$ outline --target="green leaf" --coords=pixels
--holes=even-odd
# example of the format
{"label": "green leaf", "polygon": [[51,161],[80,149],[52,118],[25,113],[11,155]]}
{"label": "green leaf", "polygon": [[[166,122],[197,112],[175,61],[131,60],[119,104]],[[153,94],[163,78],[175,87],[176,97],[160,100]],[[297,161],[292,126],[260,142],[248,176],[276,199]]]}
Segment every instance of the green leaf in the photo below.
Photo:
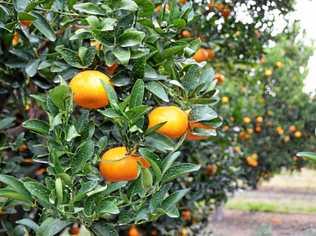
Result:
{"label": "green leaf", "polygon": [[27,181],[29,182],[24,182],[24,185],[25,187],[31,194],[43,207],[47,207],[48,208],[52,206],[52,205],[49,201],[50,190],[48,189],[42,184],[38,182],[34,181]]}
{"label": "green leaf", "polygon": [[163,183],[168,182],[175,179],[176,178],[188,173],[192,172],[197,171],[201,168],[199,167],[201,166],[189,163],[179,163],[170,167],[165,173],[162,178],[162,181]]}
{"label": "green leaf", "polygon": [[94,154],[94,142],[91,140],[90,140],[83,142],[79,147],[77,153],[73,159],[72,166],[72,171],[75,173],[80,172],[78,171],[83,170],[83,168],[88,161],[92,160],[92,158]]}
{"label": "green leaf", "polygon": [[30,0],[13,0],[14,8],[15,8],[17,12],[21,12],[25,11],[25,10],[29,4],[30,2]]}
{"label": "green leaf", "polygon": [[170,102],[169,101],[168,95],[162,85],[159,84],[161,83],[154,81],[150,82],[146,84],[146,89],[147,89],[156,96],[162,100],[166,102]]}
{"label": "green leaf", "polygon": [[78,192],[75,196],[73,202],[75,202],[79,201],[85,197],[87,193],[91,191],[97,187],[98,183],[99,182],[95,181],[91,180],[93,181],[88,181],[83,183],[81,186],[80,190]]}
{"label": "green leaf", "polygon": [[113,108],[117,110],[119,108],[118,103],[118,98],[116,93],[114,89],[111,85],[107,84],[103,81],[101,81],[107,94],[110,104]]}
{"label": "green leaf", "polygon": [[123,64],[128,64],[128,63],[130,59],[131,54],[129,49],[119,48],[115,48],[113,51],[114,56]]}
{"label": "green leaf", "polygon": [[147,145],[157,149],[163,152],[172,151],[174,148],[175,144],[173,140],[165,136],[161,135],[157,133],[152,133],[152,134],[146,137],[146,143]]}
{"label": "green leaf", "polygon": [[132,89],[131,93],[131,97],[129,103],[129,107],[132,108],[134,107],[142,104],[144,96],[144,84],[143,80],[139,79],[135,82],[135,83]]}
{"label": "green leaf", "polygon": [[78,11],[82,13],[85,13],[95,15],[105,15],[106,13],[106,11],[104,10],[98,5],[94,3],[88,2],[84,3],[79,3],[74,5],[73,8]]}
{"label": "green leaf", "polygon": [[28,201],[32,201],[32,198],[30,194],[26,188],[24,187],[23,183],[13,176],[7,175],[0,175],[0,182],[1,182],[7,185],[13,190],[18,193],[19,193],[25,197]]}
{"label": "green leaf", "polygon": [[297,156],[300,157],[304,157],[309,159],[313,161],[316,161],[316,153],[312,152],[301,152],[297,153]]}
{"label": "green leaf", "polygon": [[93,232],[94,232],[96,236],[119,236],[119,235],[115,229],[113,225],[103,222],[96,222],[98,223],[94,223],[91,228]]}
{"label": "green leaf", "polygon": [[81,65],[85,67],[86,67],[90,66],[93,62],[96,54],[96,48],[94,47],[80,47],[79,50],[78,55],[81,61]]}
{"label": "green leaf", "polygon": [[71,100],[71,91],[69,87],[65,85],[60,85],[56,87],[49,91],[49,96],[52,101],[54,105],[56,105],[59,109],[64,111],[70,104],[69,105],[69,100]]}
{"label": "green leaf", "polygon": [[151,188],[153,184],[153,177],[150,170],[148,169],[142,169],[141,171],[142,175],[141,176],[144,188],[147,190]]}
{"label": "green leaf", "polygon": [[120,212],[119,208],[115,205],[113,201],[105,200],[106,201],[102,201],[100,204],[99,203],[97,207],[98,213],[103,214],[107,213],[108,214],[119,214]]}
{"label": "green leaf", "polygon": [[172,165],[179,156],[180,156],[181,152],[178,151],[170,154],[166,157],[164,159],[162,163],[162,173],[164,174]]}
{"label": "green leaf", "polygon": [[126,29],[124,33],[120,35],[119,39],[119,43],[121,47],[131,47],[136,46],[142,43],[142,42],[145,37],[145,33],[141,31],[138,31],[134,29]]}
{"label": "green leaf", "polygon": [[139,8],[139,12],[138,10],[140,16],[143,17],[151,17],[153,14],[155,6],[152,2],[151,0],[135,0],[135,1],[137,4]]}
{"label": "green leaf", "polygon": [[54,236],[58,234],[60,232],[66,227],[71,224],[71,222],[65,221],[59,220],[61,219],[47,218],[40,226],[36,232],[36,236]]}
{"label": "green leaf", "polygon": [[117,0],[112,2],[114,2],[114,7],[121,10],[133,11],[137,11],[138,10],[138,6],[137,5],[134,1],[130,0]]}
{"label": "green leaf", "polygon": [[37,20],[33,21],[33,25],[49,40],[51,41],[55,41],[56,39],[56,38],[55,34],[50,25],[47,21],[42,15],[36,13],[32,13],[35,15],[36,19]]}
{"label": "green leaf", "polygon": [[40,120],[33,119],[35,120],[28,120],[23,123],[23,127],[27,129],[31,130],[41,135],[47,136],[49,132],[49,126],[47,122]]}
{"label": "green leaf", "polygon": [[68,130],[67,134],[66,141],[68,141],[68,142],[77,137],[81,135],[77,132],[77,131],[74,125],[71,125]]}
{"label": "green leaf", "polygon": [[1,190],[0,188],[0,196],[1,198],[5,198],[20,201],[25,202],[31,205],[32,201],[25,195],[21,193],[15,191],[11,189],[6,188],[2,188]]}
{"label": "green leaf", "polygon": [[175,192],[171,194],[162,202],[161,207],[163,209],[167,211],[171,208],[175,206],[189,191],[189,189],[184,189]]}
{"label": "green leaf", "polygon": [[127,185],[127,181],[122,181],[120,182],[112,183],[107,186],[109,187],[105,190],[104,194],[107,195],[111,194],[111,193],[116,191],[126,186]]}
{"label": "green leaf", "polygon": [[14,117],[7,117],[0,120],[0,130],[2,129],[6,129],[11,127],[14,123],[12,122],[14,122],[16,118]]}
{"label": "green leaf", "polygon": [[161,204],[165,198],[166,195],[171,187],[171,185],[169,184],[165,184],[167,185],[163,185],[159,191],[153,194],[153,196],[150,202],[150,206],[152,209],[156,209],[156,208],[160,207]]}
{"label": "green leaf", "polygon": [[199,121],[208,121],[214,119],[218,117],[217,113],[211,108],[207,105],[194,105],[190,113],[190,120]]}
{"label": "green leaf", "polygon": [[140,148],[139,151],[139,152],[146,160],[150,162],[151,168],[155,176],[156,180],[156,181],[160,181],[162,174],[159,164],[158,164],[160,159],[156,154],[152,152],[148,149],[144,148]]}
{"label": "green leaf", "polygon": [[36,60],[32,60],[26,65],[25,70],[26,74],[30,77],[36,76],[35,75],[37,72],[40,61],[40,59],[34,59]]}
{"label": "green leaf", "polygon": [[32,220],[30,219],[25,218],[17,221],[15,222],[18,224],[23,225],[35,231],[37,231],[39,227],[39,225]]}

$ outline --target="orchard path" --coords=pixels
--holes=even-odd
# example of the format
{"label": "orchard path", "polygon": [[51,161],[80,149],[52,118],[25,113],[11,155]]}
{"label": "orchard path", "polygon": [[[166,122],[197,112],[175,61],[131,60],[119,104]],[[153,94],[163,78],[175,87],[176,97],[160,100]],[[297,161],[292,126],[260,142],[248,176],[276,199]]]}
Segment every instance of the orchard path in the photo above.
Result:
{"label": "orchard path", "polygon": [[[283,174],[274,178],[268,183],[264,183],[255,191],[249,191],[239,192],[229,201],[224,210],[224,216],[223,220],[218,222],[212,221],[209,227],[213,228],[214,236],[316,236],[316,171],[305,170],[301,173],[297,173],[293,175],[287,174]],[[249,208],[253,211],[245,210],[245,206]],[[278,213],[279,210],[284,213]]]}

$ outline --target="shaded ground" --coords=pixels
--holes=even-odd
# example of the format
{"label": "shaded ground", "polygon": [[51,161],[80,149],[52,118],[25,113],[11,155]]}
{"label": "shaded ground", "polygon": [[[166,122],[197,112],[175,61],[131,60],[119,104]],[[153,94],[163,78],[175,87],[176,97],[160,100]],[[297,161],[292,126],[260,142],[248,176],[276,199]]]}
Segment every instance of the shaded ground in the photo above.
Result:
{"label": "shaded ground", "polygon": [[214,232],[214,236],[306,236],[316,236],[316,171],[305,170],[301,173],[295,173],[293,176],[287,173],[277,176],[267,183],[263,183],[257,191],[248,191],[240,192],[226,204],[224,211],[224,217],[223,221],[217,222],[212,222],[211,226]]}

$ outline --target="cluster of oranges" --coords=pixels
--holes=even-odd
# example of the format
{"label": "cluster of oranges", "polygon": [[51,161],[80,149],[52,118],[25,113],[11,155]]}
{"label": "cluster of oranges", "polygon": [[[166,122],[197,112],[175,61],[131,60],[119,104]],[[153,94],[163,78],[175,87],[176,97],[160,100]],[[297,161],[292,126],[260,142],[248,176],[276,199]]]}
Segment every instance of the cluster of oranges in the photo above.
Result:
{"label": "cluster of oranges", "polygon": [[214,59],[215,57],[215,53],[213,49],[209,48],[199,48],[193,56],[193,59],[197,62],[209,61]]}
{"label": "cluster of oranges", "polygon": [[[193,141],[206,139],[208,137],[195,135],[193,131],[194,128],[207,129],[212,129],[212,127],[203,124],[199,122],[189,121],[189,112],[184,111],[176,106],[172,105],[170,106],[160,106],[153,109],[148,115],[148,128],[158,127],[160,124],[164,124],[155,131],[168,137],[175,139],[180,137],[187,133],[187,140]],[[103,84],[111,85],[111,81],[109,77],[100,71],[92,70],[86,70],[74,76],[69,85],[72,91],[74,102],[81,107],[88,109],[96,109],[104,107],[109,104],[109,99],[107,93],[104,88]],[[149,168],[150,166],[146,159],[140,156],[134,151],[129,151],[125,146],[110,149],[103,154],[99,167],[101,175],[108,181],[115,182],[124,180],[128,181],[136,179],[138,175],[138,164],[144,168]]]}
{"label": "cluster of oranges", "polygon": [[231,12],[231,10],[229,6],[228,5],[221,2],[215,2],[215,0],[211,0],[211,1],[208,5],[209,10],[215,9],[219,12],[220,12],[222,16],[226,19],[230,16]]}
{"label": "cluster of oranges", "polygon": [[300,139],[303,135],[301,131],[297,129],[298,128],[294,125],[290,125],[288,128],[288,134],[284,135],[285,133],[285,130],[281,127],[280,126],[275,129],[277,134],[281,136],[285,135],[284,136],[283,138],[284,140],[284,142],[286,142],[290,141],[291,136],[295,138]]}

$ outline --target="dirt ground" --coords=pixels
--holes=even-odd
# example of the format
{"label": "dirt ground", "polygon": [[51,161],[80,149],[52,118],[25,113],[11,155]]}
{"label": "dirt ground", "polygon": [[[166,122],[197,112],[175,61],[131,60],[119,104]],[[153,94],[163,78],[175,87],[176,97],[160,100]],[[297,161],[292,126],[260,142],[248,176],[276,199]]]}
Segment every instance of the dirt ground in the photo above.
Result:
{"label": "dirt ground", "polygon": [[[215,236],[316,236],[316,214],[306,213],[251,212],[224,208],[224,217],[222,221],[216,222],[212,221],[210,226],[213,230]],[[295,205],[305,205],[309,208],[316,206],[316,177],[315,172],[307,170],[293,175],[285,174],[274,178],[267,183],[263,183],[256,191],[250,191],[240,192],[230,201],[239,202],[245,201],[272,202],[279,204],[286,202],[290,208]]]}
{"label": "dirt ground", "polygon": [[316,215],[306,214],[283,214],[273,213],[251,212],[244,212],[236,210],[228,210],[226,209],[224,213],[224,219],[219,222],[212,222],[212,228],[215,236],[316,236]]}

